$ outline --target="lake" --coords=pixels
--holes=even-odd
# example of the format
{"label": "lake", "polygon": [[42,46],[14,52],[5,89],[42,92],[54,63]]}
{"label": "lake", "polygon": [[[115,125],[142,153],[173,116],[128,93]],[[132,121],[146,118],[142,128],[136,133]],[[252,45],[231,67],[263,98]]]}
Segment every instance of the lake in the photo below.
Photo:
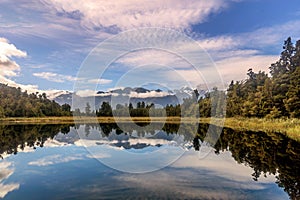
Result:
{"label": "lake", "polygon": [[[300,144],[279,133],[272,133],[245,131],[240,131],[201,124],[195,130],[188,124],[183,125],[175,124],[155,124],[150,127],[145,124],[138,124],[133,128],[125,123],[120,125],[114,124],[30,125],[0,125],[0,153],[2,158],[0,162],[0,198],[5,199],[149,199],[273,199],[300,199]],[[209,130],[213,133],[218,130],[222,131],[216,141],[207,136]]]}

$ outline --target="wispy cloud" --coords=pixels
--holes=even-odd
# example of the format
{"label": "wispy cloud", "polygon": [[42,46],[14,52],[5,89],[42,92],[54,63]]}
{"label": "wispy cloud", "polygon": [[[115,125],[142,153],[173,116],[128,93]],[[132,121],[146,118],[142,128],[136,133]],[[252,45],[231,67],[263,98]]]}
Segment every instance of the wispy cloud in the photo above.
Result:
{"label": "wispy cloud", "polygon": [[55,82],[62,83],[66,81],[76,81],[76,78],[68,75],[64,75],[51,72],[42,72],[38,73],[33,73],[33,77],[34,76],[45,79],[49,81]]}
{"label": "wispy cloud", "polygon": [[47,1],[47,5],[55,8],[60,13],[64,13],[64,15],[70,18],[76,18],[81,20],[82,26],[92,29],[98,27],[101,29],[107,29],[111,31],[124,30],[139,27],[150,27],[148,26],[156,27],[187,28],[194,24],[200,23],[206,20],[211,13],[215,13],[227,7],[229,1],[219,0],[213,0],[209,1],[199,0],[184,1],[180,0],[170,1],[172,0],[162,1],[158,0],[141,2],[136,0],[122,1],[107,1],[79,0],[75,2],[68,0],[59,1],[57,0]]}
{"label": "wispy cloud", "polygon": [[227,59],[223,59],[219,61],[215,62],[218,67],[219,71],[223,78],[226,83],[227,83],[232,80],[240,80],[246,78],[246,73],[249,68],[251,68],[255,71],[260,71],[258,70],[264,71],[268,73],[270,65],[278,60],[278,56],[276,55],[251,55],[247,56],[243,56],[231,57]]}
{"label": "wispy cloud", "polygon": [[294,20],[283,23],[271,26],[258,29],[252,32],[241,34],[240,35],[240,41],[243,41],[243,44],[248,46],[257,47],[261,48],[267,46],[278,46],[278,43],[282,43],[286,38],[290,36],[293,38],[299,39],[300,31],[300,20]]}
{"label": "wispy cloud", "polygon": [[108,79],[104,79],[100,78],[102,79],[93,79],[87,80],[88,83],[97,84],[108,84],[112,82],[113,81]]}
{"label": "wispy cloud", "polygon": [[[227,83],[232,80],[240,80],[246,78],[246,72],[250,67],[256,71],[262,70],[268,72],[271,64],[278,60],[281,45],[288,36],[298,39],[300,32],[300,20],[287,21],[288,22],[267,27],[260,28],[256,30],[244,33],[237,33],[229,35],[220,35],[215,37],[201,38],[196,41],[210,54],[215,63],[226,84]],[[271,53],[269,49],[273,49]],[[190,71],[189,75],[193,75]]]}
{"label": "wispy cloud", "polygon": [[38,73],[33,73],[33,76],[39,77],[40,78],[45,79],[49,81],[61,83],[68,81],[73,82],[77,81],[81,82],[85,82],[93,84],[108,84],[112,82],[112,80],[104,79],[97,79],[79,78],[68,75],[64,75],[56,73],[50,72],[40,72]]}
{"label": "wispy cloud", "polygon": [[141,65],[157,64],[163,66],[177,68],[187,68],[191,65],[180,57],[182,55],[176,55],[176,51],[175,53],[171,52],[167,52],[166,50],[162,49],[161,50],[157,49],[143,49],[143,50],[131,52],[117,60],[116,63],[121,63],[126,66],[132,67],[143,66]]}
{"label": "wispy cloud", "polygon": [[[42,0],[35,2],[20,0],[17,6],[13,1],[1,1],[1,4],[8,5],[16,15],[24,16],[15,21],[1,15],[0,32],[20,39],[33,40],[40,45],[50,43],[56,48],[47,55],[48,61],[58,59],[64,61],[69,58],[68,63],[73,62],[71,66],[76,66],[75,59],[80,60],[82,53],[87,53],[99,42],[122,31],[134,28],[149,27],[173,28],[179,30],[193,32],[193,25],[198,25],[209,20],[211,15],[224,11],[233,3],[240,2],[235,0],[213,0],[209,1],[201,0],[172,0],[162,1],[158,0],[141,2],[137,0],[124,1],[120,0],[112,2],[103,0],[98,1],[88,0],[73,1],[69,0]],[[233,79],[238,80],[244,78],[248,68],[268,70],[268,65],[275,60],[280,50],[280,45],[287,36],[298,37],[300,33],[300,20],[294,20],[247,32],[240,33],[236,29],[234,34],[227,34],[211,37],[200,32],[194,33],[198,36],[196,42],[209,53],[217,65],[225,81]],[[163,66],[170,66],[178,71],[166,70],[160,73],[167,75],[161,78],[171,79],[174,83],[179,72],[185,81],[197,83],[201,78],[177,55],[166,52],[152,50],[148,50],[126,55],[118,60],[122,68],[140,66],[151,63],[157,63]],[[21,71],[20,63],[13,60],[14,57],[26,57],[26,52],[17,48],[2,37],[0,41],[0,81],[16,87],[21,87],[31,92],[39,90],[36,84],[28,85],[19,84],[11,78],[16,77]],[[74,82],[79,80],[64,70],[53,65],[53,72],[36,72],[32,75],[56,83]],[[93,76],[90,80],[85,79],[86,84],[110,84],[115,77],[108,77],[108,79],[97,79]],[[190,44],[186,43],[180,47],[181,51],[191,55],[194,49]],[[28,67],[36,70],[44,66],[36,64]],[[141,40],[133,35],[128,41]],[[167,37],[162,37],[163,42],[168,41]],[[162,35],[151,35],[156,38]],[[138,75],[136,79],[145,77]],[[151,76],[148,72],[146,76]],[[175,74],[175,78],[170,76]]]}
{"label": "wispy cloud", "polygon": [[210,52],[224,51],[231,50],[247,51],[252,50],[264,50],[264,48],[275,47],[275,49],[279,49],[281,44],[286,38],[290,36],[293,38],[298,39],[300,32],[300,20],[294,20],[283,23],[261,28],[249,32],[241,33],[237,33],[229,35],[220,35],[215,37],[201,38],[197,41],[202,47]]}

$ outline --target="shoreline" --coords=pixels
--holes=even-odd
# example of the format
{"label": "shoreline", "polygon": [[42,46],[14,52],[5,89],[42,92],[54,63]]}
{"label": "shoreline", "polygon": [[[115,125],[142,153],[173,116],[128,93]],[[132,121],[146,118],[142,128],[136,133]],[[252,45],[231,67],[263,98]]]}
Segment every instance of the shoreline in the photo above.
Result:
{"label": "shoreline", "polygon": [[151,122],[156,123],[164,123],[166,120],[166,123],[206,123],[224,127],[231,128],[237,130],[245,130],[270,132],[278,132],[282,133],[286,135],[290,138],[300,142],[300,119],[285,119],[245,118],[225,118],[225,123],[223,118],[220,119],[216,118],[191,118],[169,117],[168,118],[158,117],[151,118],[147,117],[121,117],[117,118],[111,117],[82,117],[65,116],[61,117],[44,117],[22,118],[24,117],[16,118],[0,118],[0,125],[37,124],[66,124],[85,123],[89,124],[98,123],[112,123],[116,122],[127,123],[134,121],[136,123],[147,123]]}

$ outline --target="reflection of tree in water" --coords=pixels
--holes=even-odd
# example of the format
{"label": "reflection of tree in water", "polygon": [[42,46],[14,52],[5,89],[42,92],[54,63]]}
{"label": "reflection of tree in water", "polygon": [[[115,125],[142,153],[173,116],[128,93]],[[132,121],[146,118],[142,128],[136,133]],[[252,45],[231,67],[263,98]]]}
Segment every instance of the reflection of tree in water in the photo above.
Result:
{"label": "reflection of tree in water", "polygon": [[[215,153],[218,154],[223,151],[230,151],[234,159],[239,163],[243,163],[251,167],[255,171],[252,175],[254,180],[257,181],[261,175],[275,174],[277,179],[277,184],[281,187],[289,194],[291,199],[300,199],[300,144],[279,133],[270,133],[246,131],[235,131],[231,129],[224,128],[222,133],[216,144],[214,145]],[[43,147],[44,143],[48,138],[52,138],[60,132],[66,134],[70,132],[70,125],[2,125],[0,128],[0,156],[5,153],[10,154],[17,154],[18,150],[22,150],[27,146],[34,148],[38,146]],[[100,127],[103,136],[108,136],[113,131],[117,134],[125,134],[131,136],[134,132],[140,137],[144,136],[148,134],[154,135],[156,130],[162,129],[167,135],[174,134],[184,135],[185,141],[192,142],[196,151],[200,149],[201,144],[204,140],[209,143],[213,141],[214,137],[208,138],[220,128],[215,126],[210,126],[211,133],[207,134],[209,124],[199,124],[198,130],[194,130],[194,126],[190,124],[161,124],[153,124],[153,126],[146,126],[134,131],[129,123],[120,129],[117,124],[102,123]],[[98,129],[100,124],[90,124],[85,126],[87,135],[91,129]],[[74,128],[78,129],[80,125]]]}
{"label": "reflection of tree in water", "polygon": [[17,154],[19,150],[23,150],[26,146],[34,148],[38,147],[43,147],[44,143],[48,138],[52,138],[60,132],[65,134],[70,132],[70,125],[0,125],[0,156],[5,153],[8,154]]}
{"label": "reflection of tree in water", "polygon": [[197,130],[193,130],[195,129],[195,125],[189,124],[165,123],[167,124],[155,123],[150,126],[144,126],[144,124],[140,123],[139,126],[135,126],[135,129],[133,129],[131,124],[129,123],[124,123],[121,125],[122,129],[115,123],[99,123],[101,131],[104,135],[105,136],[110,136],[108,135],[115,130],[117,135],[122,134],[122,133],[131,136],[132,136],[134,132],[138,137],[145,137],[146,135],[147,134],[154,135],[156,134],[158,130],[160,130],[164,131],[167,135],[172,134],[177,134],[184,135],[185,142],[186,141],[192,141],[196,134]]}
{"label": "reflection of tree in water", "polygon": [[[244,163],[251,167],[255,171],[252,175],[254,180],[257,181],[261,175],[267,176],[267,174],[271,174],[276,175],[277,181],[276,183],[288,193],[291,199],[300,199],[300,193],[300,145],[298,142],[294,141],[279,133],[270,133],[247,131],[235,131],[231,129],[225,128],[222,133],[218,141],[214,146],[216,155],[220,153],[220,152],[229,150],[232,154],[233,158],[239,163]],[[199,150],[200,145],[199,141],[203,141],[207,131],[206,125],[200,125],[198,131],[199,131],[194,140],[194,146],[195,150]]]}

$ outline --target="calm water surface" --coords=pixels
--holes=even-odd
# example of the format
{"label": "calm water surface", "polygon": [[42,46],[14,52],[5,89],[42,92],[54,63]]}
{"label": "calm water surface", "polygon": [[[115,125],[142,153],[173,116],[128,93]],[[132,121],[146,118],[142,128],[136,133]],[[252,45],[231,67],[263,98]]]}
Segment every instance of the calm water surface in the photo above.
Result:
{"label": "calm water surface", "polygon": [[88,125],[0,125],[0,153],[2,158],[0,162],[0,199],[126,199],[269,199],[300,199],[300,144],[278,133],[271,133],[244,131],[235,131],[231,129],[223,129],[222,134],[216,144],[212,144],[207,140],[203,142],[207,132],[208,124],[199,125],[198,130],[194,131],[187,125],[179,132],[179,125],[173,124],[158,125],[150,129],[140,123],[140,129],[134,130],[126,129],[126,124],[122,130],[115,124],[101,124],[101,130],[98,126]]}

